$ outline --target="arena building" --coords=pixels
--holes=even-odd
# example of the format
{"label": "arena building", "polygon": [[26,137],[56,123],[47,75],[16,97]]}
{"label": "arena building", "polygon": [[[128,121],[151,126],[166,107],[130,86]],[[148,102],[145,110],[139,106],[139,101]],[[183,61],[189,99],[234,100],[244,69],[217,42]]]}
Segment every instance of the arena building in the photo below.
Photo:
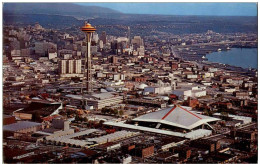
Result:
{"label": "arena building", "polygon": [[190,139],[195,139],[211,135],[213,129],[209,123],[213,123],[221,119],[198,114],[194,111],[190,111],[188,107],[180,106],[178,105],[173,107],[146,114],[141,116],[134,119],[130,122],[126,123],[122,122],[113,122],[109,121],[104,123],[104,125],[114,127],[120,129],[130,129],[136,131],[143,131],[149,133],[155,133],[163,135],[182,137]]}
{"label": "arena building", "polygon": [[165,128],[169,128],[190,130],[198,128],[203,128],[212,129],[212,127],[207,123],[217,121],[220,119],[198,114],[193,111],[190,111],[189,108],[182,106],[177,105],[177,106],[154,112],[143,115],[134,119],[133,120],[133,121],[138,123],[138,125],[142,125],[149,124],[149,127],[153,127],[158,129]]}

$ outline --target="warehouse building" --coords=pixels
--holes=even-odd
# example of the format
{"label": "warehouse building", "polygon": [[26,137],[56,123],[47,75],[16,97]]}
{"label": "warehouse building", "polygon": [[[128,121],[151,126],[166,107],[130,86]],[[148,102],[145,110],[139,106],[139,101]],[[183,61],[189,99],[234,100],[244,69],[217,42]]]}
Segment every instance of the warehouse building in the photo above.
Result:
{"label": "warehouse building", "polygon": [[[35,115],[37,115],[41,117],[45,117],[55,115],[59,113],[59,112],[63,107],[61,102],[53,102],[42,100],[30,100],[32,101],[30,105],[28,107],[19,109],[13,112],[14,116],[23,120],[32,120]],[[34,122],[35,121],[41,122],[42,120],[39,118],[35,118]]]}
{"label": "warehouse building", "polygon": [[16,138],[23,135],[30,134],[31,134],[37,131],[42,129],[42,125],[43,124],[34,122],[26,121],[20,121],[22,122],[12,123],[14,124],[4,125],[3,127],[3,131],[4,137],[8,137],[12,136]]}
{"label": "warehouse building", "polygon": [[78,95],[66,95],[66,98],[68,98],[70,102],[70,105],[80,107],[82,106],[82,102],[84,101],[84,104],[88,104],[85,106],[87,110],[88,109],[92,107],[95,109],[101,109],[107,106],[116,105],[122,102],[123,102],[123,96],[120,96],[116,94],[105,92],[107,93],[101,93],[90,95],[86,95],[82,96]]}

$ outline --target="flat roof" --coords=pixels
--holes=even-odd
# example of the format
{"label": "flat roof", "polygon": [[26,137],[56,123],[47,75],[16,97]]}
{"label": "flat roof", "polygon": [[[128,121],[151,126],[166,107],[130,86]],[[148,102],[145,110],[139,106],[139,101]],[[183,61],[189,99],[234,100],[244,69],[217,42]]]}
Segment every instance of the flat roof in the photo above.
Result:
{"label": "flat roof", "polygon": [[22,122],[13,123],[15,124],[4,125],[3,128],[4,131],[16,131],[29,128],[32,127],[39,126],[42,124],[40,123],[33,122],[27,121],[20,121]]}
{"label": "flat roof", "polygon": [[85,100],[90,99],[101,99],[99,100],[108,99],[114,97],[114,95],[109,92],[102,92],[104,93],[99,93],[91,95],[82,95],[84,96],[80,95],[74,95],[70,94],[66,95],[66,97],[70,97],[70,98],[82,100],[83,99],[87,99]]}
{"label": "flat roof", "polygon": [[88,134],[100,131],[101,130],[95,129],[87,129],[87,130],[79,132],[64,136],[64,137],[69,139],[72,138],[85,135],[89,135]]}
{"label": "flat roof", "polygon": [[94,141],[98,143],[113,142],[111,141],[117,140],[119,139],[128,137],[139,134],[139,132],[134,132],[122,130],[123,131],[117,131],[117,132],[106,135],[100,137],[87,139],[89,141]]}
{"label": "flat roof", "polygon": [[106,99],[114,97],[114,95],[108,92],[104,93],[94,94],[92,96],[96,98],[98,98],[102,100],[102,99]]}
{"label": "flat roof", "polygon": [[56,138],[52,137],[54,138],[50,138],[47,140],[54,141],[63,143],[70,144],[80,146],[82,147],[87,145],[88,144],[92,144],[89,142],[82,141],[80,140],[70,139],[62,137],[54,137]]}

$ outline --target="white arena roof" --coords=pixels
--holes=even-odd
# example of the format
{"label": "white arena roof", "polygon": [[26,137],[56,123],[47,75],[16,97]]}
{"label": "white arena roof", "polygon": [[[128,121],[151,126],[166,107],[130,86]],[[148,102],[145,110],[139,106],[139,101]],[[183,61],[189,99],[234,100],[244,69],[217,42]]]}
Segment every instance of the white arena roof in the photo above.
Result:
{"label": "white arena roof", "polygon": [[132,120],[135,121],[148,122],[152,122],[164,124],[190,130],[204,124],[206,124],[209,122],[220,120],[220,119],[207,116],[198,114],[192,111],[189,111],[186,107],[177,105],[172,108],[168,108],[163,110],[158,111],[143,115]]}
{"label": "white arena roof", "polygon": [[147,132],[160,134],[172,136],[183,137],[193,140],[193,139],[197,139],[203,137],[208,136],[212,134],[212,131],[210,130],[204,129],[200,129],[194,130],[190,132],[186,133],[175,132],[166,130],[159,129],[146,127],[134,125],[128,124],[126,124],[122,122],[113,122],[109,121],[104,123],[104,125],[106,125],[118,127],[135,130]]}

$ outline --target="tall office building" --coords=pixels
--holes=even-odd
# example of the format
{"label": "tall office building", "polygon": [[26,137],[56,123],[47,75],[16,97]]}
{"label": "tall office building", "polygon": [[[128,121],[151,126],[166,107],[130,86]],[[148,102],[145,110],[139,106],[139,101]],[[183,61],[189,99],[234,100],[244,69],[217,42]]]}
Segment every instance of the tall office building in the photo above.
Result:
{"label": "tall office building", "polygon": [[103,44],[106,44],[107,40],[107,36],[105,31],[103,31],[101,35],[100,40],[104,41],[103,42]]}
{"label": "tall office building", "polygon": [[132,44],[136,44],[138,46],[136,47],[144,46],[143,39],[139,36],[134,36],[134,39],[132,40]]}
{"label": "tall office building", "polygon": [[103,42],[101,39],[99,42],[99,47],[102,51],[103,47],[104,47]]}
{"label": "tall office building", "polygon": [[97,33],[93,33],[93,41],[96,43],[98,43],[99,37]]}
{"label": "tall office building", "polygon": [[81,69],[81,60],[78,60],[73,59],[69,60],[61,60],[59,63],[59,70],[62,77],[79,77],[82,72]]}
{"label": "tall office building", "polygon": [[131,41],[130,30],[130,26],[128,26],[128,34],[127,38],[128,36],[128,42],[130,46]]}
{"label": "tall office building", "polygon": [[57,45],[53,43],[44,41],[45,42],[36,42],[35,44],[34,51],[35,49],[35,54],[39,55],[40,56],[46,56],[48,55],[48,51],[57,51]]}

